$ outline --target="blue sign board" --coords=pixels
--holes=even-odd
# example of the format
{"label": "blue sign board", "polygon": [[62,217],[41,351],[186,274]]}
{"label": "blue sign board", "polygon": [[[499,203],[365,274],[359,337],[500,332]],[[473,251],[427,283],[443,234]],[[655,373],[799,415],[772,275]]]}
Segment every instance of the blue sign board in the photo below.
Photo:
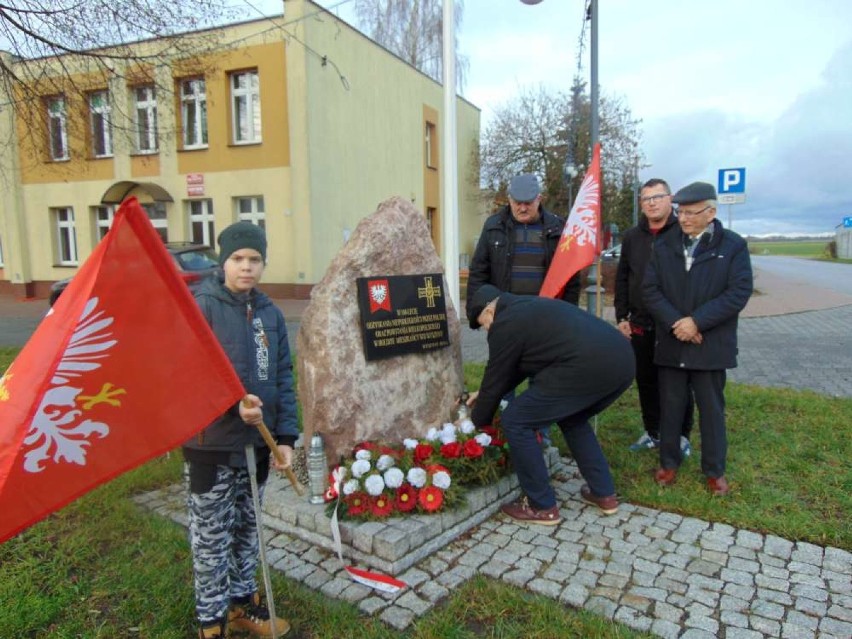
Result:
{"label": "blue sign board", "polygon": [[844,217],[843,222],[843,227],[846,228],[852,228],[852,217]]}
{"label": "blue sign board", "polygon": [[746,172],[745,167],[736,168],[720,169],[718,175],[718,195],[729,194],[745,194]]}

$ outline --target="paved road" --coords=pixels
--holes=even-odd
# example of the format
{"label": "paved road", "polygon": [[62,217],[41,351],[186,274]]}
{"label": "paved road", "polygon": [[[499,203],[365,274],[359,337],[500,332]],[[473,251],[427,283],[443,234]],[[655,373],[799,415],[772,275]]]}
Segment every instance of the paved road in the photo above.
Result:
{"label": "paved road", "polygon": [[849,264],[829,262],[792,257],[772,256],[752,256],[752,263],[755,268],[792,282],[803,283],[816,287],[852,296],[852,268]]}

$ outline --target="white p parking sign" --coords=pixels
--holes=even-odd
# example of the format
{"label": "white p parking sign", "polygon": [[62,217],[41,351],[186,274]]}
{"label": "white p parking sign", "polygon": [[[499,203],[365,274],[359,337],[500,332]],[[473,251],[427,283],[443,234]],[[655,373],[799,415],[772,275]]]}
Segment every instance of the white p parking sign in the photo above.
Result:
{"label": "white p parking sign", "polygon": [[720,169],[718,175],[718,188],[719,202],[723,204],[737,204],[745,201],[746,170],[744,167],[736,168]]}

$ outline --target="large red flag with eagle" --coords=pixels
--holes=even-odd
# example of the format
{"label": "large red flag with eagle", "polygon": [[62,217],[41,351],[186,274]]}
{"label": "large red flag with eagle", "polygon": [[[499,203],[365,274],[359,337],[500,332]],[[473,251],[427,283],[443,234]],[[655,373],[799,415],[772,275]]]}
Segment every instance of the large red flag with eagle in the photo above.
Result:
{"label": "large red flag with eagle", "polygon": [[244,392],[240,381],[207,324],[148,217],[134,197],[121,206],[110,229],[0,380],[0,543],[93,488],[184,442],[237,402]]}
{"label": "large red flag with eagle", "polygon": [[560,296],[566,284],[575,273],[593,263],[600,250],[601,224],[601,185],[600,162],[600,144],[596,144],[593,153],[592,163],[584,178],[563,230],[556,252],[543,282],[539,295],[543,297],[555,298]]}

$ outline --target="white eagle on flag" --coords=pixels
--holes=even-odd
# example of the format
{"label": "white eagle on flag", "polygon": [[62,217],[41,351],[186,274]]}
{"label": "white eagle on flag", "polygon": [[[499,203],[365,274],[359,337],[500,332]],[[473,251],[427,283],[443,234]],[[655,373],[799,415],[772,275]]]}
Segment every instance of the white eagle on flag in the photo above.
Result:
{"label": "white eagle on flag", "polygon": [[44,471],[48,462],[56,464],[63,462],[85,465],[87,448],[95,437],[101,439],[108,436],[110,428],[107,424],[83,417],[84,412],[102,403],[120,407],[120,402],[115,397],[127,392],[123,389],[114,388],[111,383],[104,383],[96,395],[82,395],[83,388],[78,387],[87,374],[101,367],[99,360],[109,357],[107,351],[117,343],[109,329],[115,319],[96,309],[99,301],[96,296],[88,301],[51,379],[51,385],[44,394],[23,442],[25,471],[34,473]]}
{"label": "white eagle on flag", "polygon": [[559,245],[559,250],[570,250],[573,241],[577,246],[596,245],[597,241],[598,225],[597,220],[600,198],[600,184],[595,173],[591,171],[586,174],[563,230]]}

